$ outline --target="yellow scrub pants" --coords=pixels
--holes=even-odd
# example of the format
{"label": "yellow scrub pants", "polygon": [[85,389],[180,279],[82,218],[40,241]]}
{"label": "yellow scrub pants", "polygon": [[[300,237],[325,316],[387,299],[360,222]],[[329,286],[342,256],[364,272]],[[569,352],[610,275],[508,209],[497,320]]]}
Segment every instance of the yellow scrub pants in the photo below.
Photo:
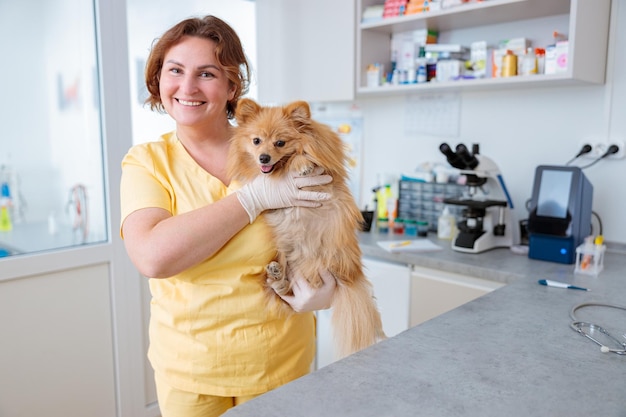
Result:
{"label": "yellow scrub pants", "polygon": [[165,383],[159,376],[155,374],[155,379],[157,395],[160,411],[162,417],[215,417],[220,416],[229,409],[234,407],[258,396],[259,395],[232,397],[223,397],[200,394],[178,390]]}

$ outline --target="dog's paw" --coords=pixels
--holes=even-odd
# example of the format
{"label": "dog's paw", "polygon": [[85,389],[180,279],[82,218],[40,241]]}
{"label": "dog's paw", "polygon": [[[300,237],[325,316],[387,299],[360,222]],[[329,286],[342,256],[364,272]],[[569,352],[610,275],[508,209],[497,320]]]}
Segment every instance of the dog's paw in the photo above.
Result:
{"label": "dog's paw", "polygon": [[266,281],[269,286],[279,295],[287,295],[290,289],[289,282],[286,278],[283,272],[283,269],[279,263],[273,260],[271,263],[267,265],[265,269],[267,278]]}
{"label": "dog's paw", "polygon": [[301,177],[302,176],[306,176],[310,175],[313,171],[314,170],[314,166],[312,165],[306,165],[301,168],[299,173]]}
{"label": "dog's paw", "polygon": [[272,261],[267,265],[265,269],[268,279],[268,280],[272,280],[277,281],[282,279],[283,277],[283,271],[281,266],[278,262],[274,261]]}

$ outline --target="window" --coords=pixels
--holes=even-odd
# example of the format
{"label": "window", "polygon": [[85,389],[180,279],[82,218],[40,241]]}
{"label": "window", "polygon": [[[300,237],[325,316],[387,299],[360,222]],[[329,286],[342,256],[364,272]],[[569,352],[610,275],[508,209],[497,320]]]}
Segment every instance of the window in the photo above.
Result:
{"label": "window", "polygon": [[29,2],[2,1],[0,6],[0,55],[4,57],[0,72],[3,83],[3,99],[0,103],[4,132],[0,145],[0,256],[17,255],[106,241],[107,237],[98,72],[93,1],[84,0],[56,0],[37,3],[37,8]]}

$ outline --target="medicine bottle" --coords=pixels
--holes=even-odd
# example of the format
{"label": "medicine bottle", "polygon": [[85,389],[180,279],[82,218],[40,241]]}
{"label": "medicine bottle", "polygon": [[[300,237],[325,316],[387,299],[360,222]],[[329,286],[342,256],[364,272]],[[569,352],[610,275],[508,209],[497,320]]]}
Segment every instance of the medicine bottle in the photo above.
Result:
{"label": "medicine bottle", "polygon": [[416,222],[417,230],[417,236],[422,237],[427,237],[429,229],[429,222],[425,220],[419,220]]}
{"label": "medicine bottle", "polygon": [[408,219],[404,221],[404,231],[405,235],[410,236],[417,236],[417,221],[412,219]]}
{"label": "medicine bottle", "polygon": [[377,221],[377,227],[378,233],[388,233],[389,231],[389,219],[385,217],[383,218],[378,218]]}
{"label": "medicine bottle", "polygon": [[517,76],[517,56],[512,50],[507,50],[506,54],[502,57],[502,72],[501,76],[506,77]]}
{"label": "medicine bottle", "polygon": [[528,47],[526,52],[522,60],[521,71],[522,71],[521,75],[528,75],[537,74],[538,72],[537,58],[534,50],[532,47]]}
{"label": "medicine bottle", "polygon": [[437,234],[439,239],[452,239],[456,232],[456,220],[454,216],[450,212],[448,206],[445,206],[442,213],[438,219],[437,230]]}
{"label": "medicine bottle", "polygon": [[400,218],[396,218],[393,224],[393,234],[397,234],[400,235],[404,234],[405,230],[405,223],[404,219]]}

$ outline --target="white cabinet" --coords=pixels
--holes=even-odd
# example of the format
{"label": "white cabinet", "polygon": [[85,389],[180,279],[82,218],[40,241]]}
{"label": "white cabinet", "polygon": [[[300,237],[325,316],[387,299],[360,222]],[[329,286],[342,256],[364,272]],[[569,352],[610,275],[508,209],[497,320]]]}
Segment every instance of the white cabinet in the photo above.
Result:
{"label": "white cabinet", "polygon": [[394,336],[411,327],[411,307],[410,303],[411,285],[411,271],[409,265],[398,264],[366,258],[364,258],[363,263],[366,275],[373,285],[374,293],[381,316],[383,324],[383,330],[388,337]]}
{"label": "white cabinet", "polygon": [[[368,258],[362,258],[366,276],[373,283],[374,292],[381,315],[384,331],[388,337],[392,337],[410,328],[477,298],[504,285],[491,281],[419,266],[399,264]],[[331,319],[332,310],[325,310],[317,312],[317,358],[316,365],[318,369],[337,360],[333,347]]]}
{"label": "white cabinet", "polygon": [[[408,265],[398,264],[363,258],[364,273],[372,283],[374,292],[381,315],[384,333],[390,337],[410,328],[410,278],[411,271]],[[317,369],[327,365],[337,360],[334,349],[331,320],[332,310],[317,311],[317,350],[316,365]]]}
{"label": "white cabinet", "polygon": [[310,102],[331,101],[350,101],[354,99],[355,77],[355,0],[256,0],[257,22],[257,76],[259,101],[266,103],[282,104],[296,100],[305,100]]}
{"label": "white cabinet", "polygon": [[417,266],[412,266],[411,279],[411,326],[417,325],[451,310],[503,286],[501,283]]}
{"label": "white cabinet", "polygon": [[[450,89],[454,90],[563,85],[582,83],[604,83],[611,0],[493,0],[471,3],[461,6],[423,13],[384,19],[380,21],[361,23],[362,12],[367,7],[381,2],[377,0],[357,0],[357,28],[356,41],[357,79],[356,96],[361,97],[377,95],[404,94],[414,92]],[[439,31],[439,43],[458,43],[469,47],[470,42],[483,40],[495,46],[500,40],[526,36],[535,47],[551,43],[553,31],[557,30],[567,34],[569,39],[568,67],[566,72],[555,74],[483,79],[377,87],[367,87],[366,76],[366,65],[377,62],[385,63],[389,71],[391,58],[391,34],[417,30],[426,28]]]}

